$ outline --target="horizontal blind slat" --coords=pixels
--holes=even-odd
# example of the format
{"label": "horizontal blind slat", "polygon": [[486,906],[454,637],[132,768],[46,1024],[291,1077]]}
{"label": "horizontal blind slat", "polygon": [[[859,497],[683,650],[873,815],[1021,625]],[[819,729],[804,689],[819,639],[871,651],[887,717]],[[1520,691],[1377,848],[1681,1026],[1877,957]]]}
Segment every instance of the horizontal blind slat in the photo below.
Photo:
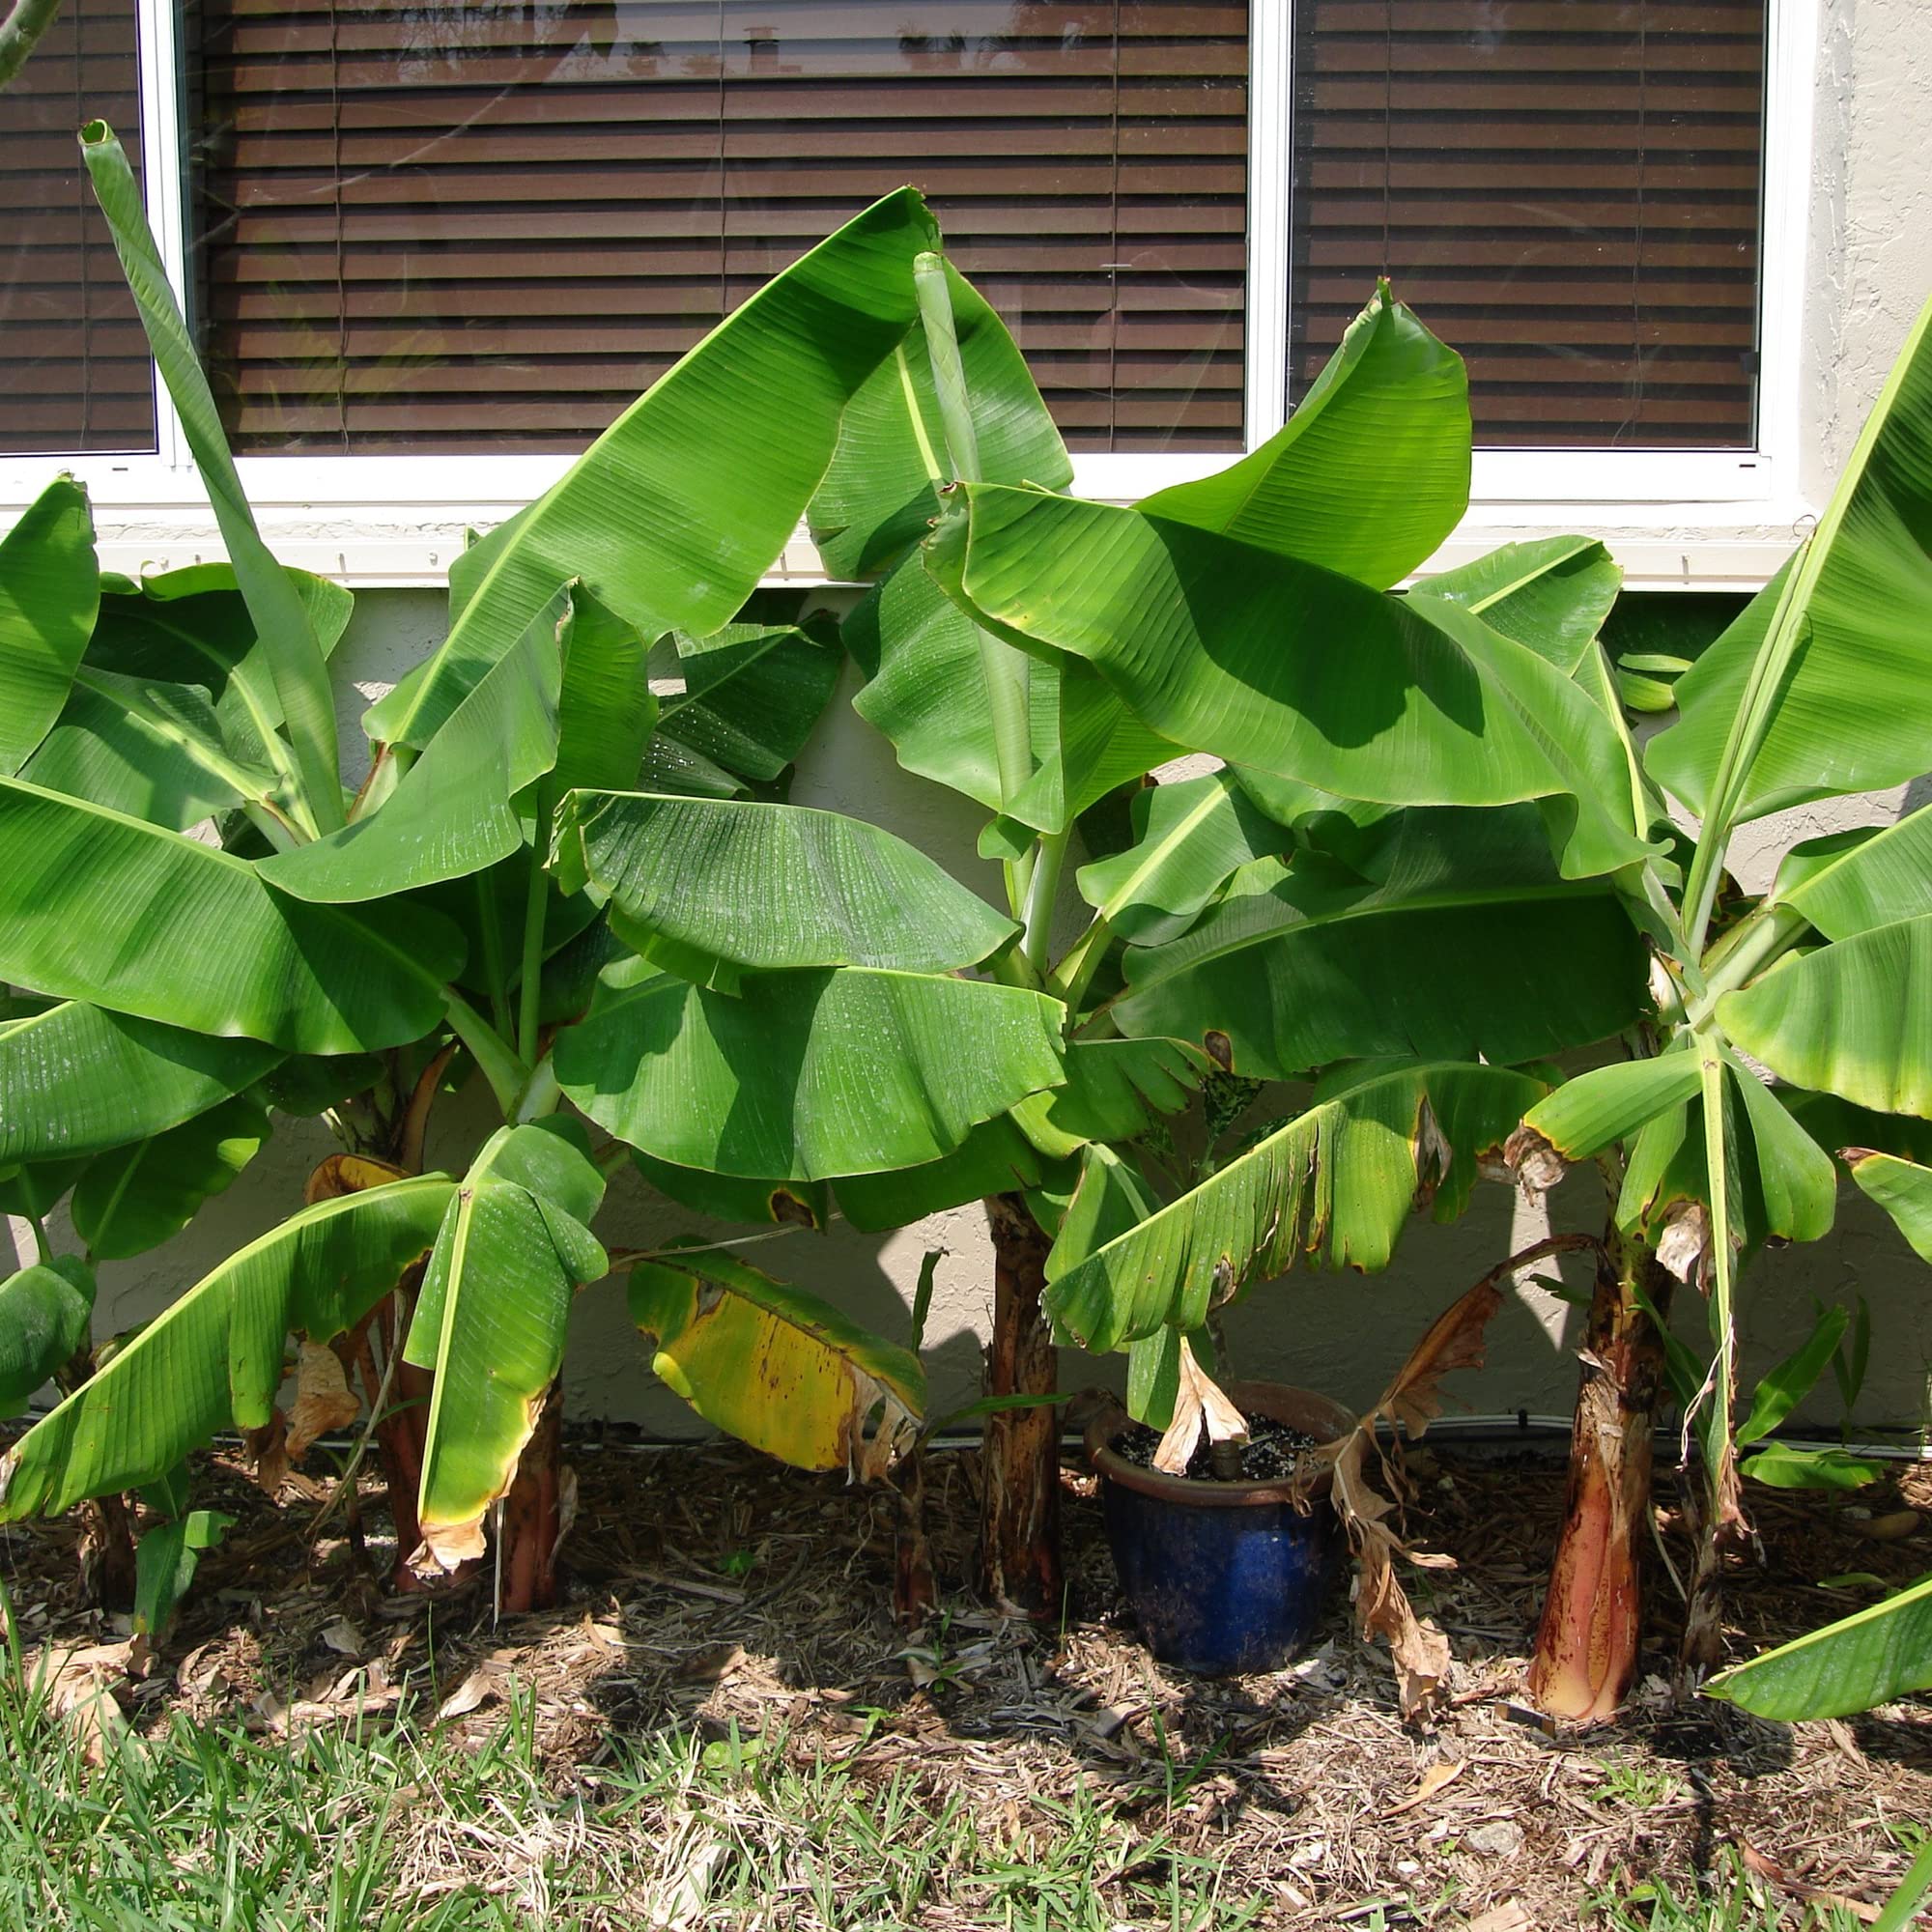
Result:
{"label": "horizontal blind slat", "polygon": [[1762,0],[1297,0],[1295,17],[1293,314],[1290,381],[1298,393],[1315,378],[1379,267],[1433,328],[1466,354],[1479,443],[1747,447],[1753,440],[1766,6]]}

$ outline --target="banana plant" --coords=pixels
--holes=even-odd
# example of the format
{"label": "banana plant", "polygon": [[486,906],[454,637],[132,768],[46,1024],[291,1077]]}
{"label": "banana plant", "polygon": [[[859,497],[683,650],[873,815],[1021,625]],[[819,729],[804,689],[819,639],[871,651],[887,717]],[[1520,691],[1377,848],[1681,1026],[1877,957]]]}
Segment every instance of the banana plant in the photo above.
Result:
{"label": "banana plant", "polygon": [[[1598,630],[1616,582],[1599,548],[1579,539],[1503,553],[1393,599],[1387,572],[1420,563],[1425,550],[1384,552],[1367,578],[1329,565],[1322,546],[1355,530],[1346,474],[1274,518],[1259,454],[1246,460],[1245,491],[1214,478],[1122,510],[999,479],[958,485],[926,550],[926,570],[985,636],[1040,665],[1086,667],[1130,718],[1180,749],[1218,755],[1235,785],[1305,842],[1243,865],[1193,928],[1127,944],[1110,1023],[1197,1040],[1237,1073],[1321,1072],[1311,1113],[1174,1203],[1118,1207],[1110,1239],[1050,1260],[1048,1308],[1080,1340],[1129,1346],[1197,1322],[1236,1285],[1306,1252],[1373,1266],[1385,1250],[1354,1239],[1343,1134],[1379,1118],[1395,1193],[1404,1119],[1422,1147],[1449,1097],[1430,1068],[1452,1069],[1480,1151],[1496,1118],[1469,1103],[1529,1059],[1594,1038],[1628,1038],[1634,1056],[1535,1097],[1510,1146],[1518,1173],[1548,1182],[1571,1161],[1598,1157],[1615,1168],[1612,1238],[1593,1304],[1571,1495],[1533,1681],[1551,1709],[1590,1717],[1614,1706],[1635,1659],[1636,1551],[1662,1348],[1646,1310],[1662,1308],[1668,1264],[1708,1293],[1714,1343],[1701,1421],[1710,1497],[1688,1654],[1707,1662],[1716,1645],[1717,1543],[1739,1520],[1733,1436],[1735,1277],[1744,1246],[1824,1234],[1836,1195],[1833,1161],[1786,1103],[1811,1090],[1864,1110],[1881,1151],[1898,1118],[1925,1114],[1927,815],[1800,847],[1758,906],[1719,893],[1736,829],[1781,807],[1912,780],[1932,745],[1927,479],[1932,476],[1932,363],[1920,320],[1815,535],[1676,689],[1680,720],[1637,755]],[[1690,842],[1670,823],[1665,793],[1701,821]],[[1357,329],[1398,330],[1399,311],[1372,308]]]}
{"label": "banana plant", "polygon": [[[874,934],[825,934],[802,975],[753,956],[730,994],[666,977],[612,916],[552,870],[553,835],[603,790],[649,781],[669,807],[713,808],[774,787],[832,693],[839,647],[820,627],[736,620],[831,466],[847,412],[915,321],[914,261],[938,236],[915,192],[887,196],[771,281],[624,413],[535,505],[473,544],[452,570],[446,640],[367,714],[368,776],[343,773],[329,656],[350,613],[347,593],[278,566],[258,533],[118,141],[98,123],[82,131],[85,160],[224,537],[228,564],[136,583],[99,572],[84,491],[61,478],[6,538],[0,607],[0,980],[20,990],[0,1020],[0,1192],[32,1224],[39,1258],[0,1289],[0,1398],[13,1406],[79,1354],[65,1396],[0,1462],[0,1516],[15,1518],[164,1483],[218,1430],[242,1430],[266,1475],[359,1412],[355,1376],[389,1462],[401,1564],[443,1575],[481,1557],[495,1520],[499,1601],[513,1609],[545,1600],[560,1525],[556,1382],[574,1295],[611,1268],[592,1225],[624,1141],[600,1146],[588,1122],[608,1121],[672,1161],[729,1163],[740,1148],[809,1194],[813,1176],[947,1155],[983,1120],[1061,1078],[1049,1001],[949,973],[990,948],[999,923],[978,905],[934,915],[940,942],[909,957]],[[315,1171],[301,1210],[215,1265],[131,1338],[86,1360],[93,1261],[145,1252],[172,1237],[260,1147],[272,1108],[329,1119],[348,1144]],[[458,1177],[417,1171],[436,1094],[471,1078],[488,1087],[500,1121]],[[838,1361],[864,1362],[868,1343],[795,1298],[786,1308]],[[895,890],[945,892],[881,844],[863,855]],[[46,1217],[63,1198],[85,1258],[53,1254]],[[659,705],[647,673],[652,649],[684,672],[682,694]],[[674,1135],[645,1124],[667,1084],[688,1101]],[[799,1119],[802,1153],[767,1158],[777,1117]],[[292,1406],[278,1406],[291,1336],[299,1357]],[[771,1013],[751,1062],[742,1016]],[[147,1567],[180,1577],[180,1548]]]}
{"label": "banana plant", "polygon": [[[1619,874],[1648,855],[1596,634],[1619,578],[1601,546],[1579,537],[1498,552],[1406,601],[1387,594],[1453,528],[1466,503],[1471,438],[1463,364],[1381,287],[1285,429],[1221,472],[1125,510],[1066,496],[1072,468],[1011,338],[970,286],[937,255],[917,267],[920,323],[857,398],[810,519],[833,568],[879,580],[843,624],[865,682],[854,702],[908,771],[947,786],[978,819],[995,902],[979,900],[871,826],[792,807],[580,792],[558,815],[559,883],[596,898],[636,957],[607,970],[592,1012],[556,1057],[565,1094],[640,1150],[646,1177],[678,1199],[748,1219],[885,1227],[983,1198],[996,1252],[980,1558],[994,1600],[1036,1615],[1059,1605],[1055,1337],[1126,1353],[1135,1413],[1165,1423],[1187,1348],[1205,1357],[1213,1314],[1242,1288],[1293,1265],[1381,1267],[1419,1200],[1449,1219],[1549,1079],[1532,1064],[1634,1022],[1643,1007],[1644,947],[1619,901]],[[793,1009],[829,1007],[825,977],[843,970],[868,998],[848,1024],[889,1028],[895,1042],[849,1103],[873,1162],[859,1172],[826,1104],[786,1116],[705,1108],[706,1061],[633,1072],[700,1011],[720,1062],[795,1065],[802,1093],[823,1091]],[[1037,1090],[1002,1109],[969,1078],[940,1088],[892,1070],[921,1030],[886,997],[889,974],[981,971],[1037,1028]],[[694,1356],[680,1384],[705,1414],[744,1429],[743,1404]],[[1236,1121],[1265,1083],[1296,1083],[1284,1116],[1243,1140]],[[1158,784],[1157,770],[1193,750],[1227,759],[1221,771]],[[1056,923],[1068,896],[1084,908],[1066,935]]]}

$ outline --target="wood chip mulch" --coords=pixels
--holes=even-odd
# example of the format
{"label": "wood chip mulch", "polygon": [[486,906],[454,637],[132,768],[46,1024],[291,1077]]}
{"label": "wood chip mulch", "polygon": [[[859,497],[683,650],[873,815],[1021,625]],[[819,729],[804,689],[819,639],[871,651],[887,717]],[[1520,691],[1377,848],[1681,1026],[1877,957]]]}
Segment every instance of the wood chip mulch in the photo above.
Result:
{"label": "wood chip mulch", "polygon": [[[1510,1929],[1592,1922],[1592,1901],[1642,1876],[1685,1889],[1727,1861],[1774,1899],[1831,1903],[1866,1921],[1909,1861],[1886,1826],[1932,1820],[1932,1697],[1910,1698],[1861,1718],[1784,1726],[1671,1693],[1678,1605],[1660,1564],[1653,1573],[1653,1649],[1632,1703],[1617,1723],[1566,1736],[1538,1719],[1520,1688],[1561,1504],[1562,1467],[1548,1456],[1411,1451],[1410,1542],[1459,1559],[1450,1573],[1410,1573],[1410,1592],[1455,1645],[1448,1712],[1427,1731],[1400,1721],[1385,1655],[1356,1642],[1341,1593],[1312,1652],[1280,1673],[1208,1682],[1151,1660],[1119,1600],[1090,1480],[1068,1471],[1063,1504],[1069,1598],[1065,1622],[1035,1628],[995,1620],[963,1588],[976,1509],[972,1452],[941,1451],[929,1459],[928,1512],[946,1602],[938,1624],[911,1642],[892,1623],[893,1498],[789,1471],[732,1445],[656,1449],[600,1435],[570,1444],[579,1489],[563,1606],[492,1629],[486,1583],[440,1599],[389,1595],[379,1483],[363,1479],[367,1558],[358,1564],[340,1525],[308,1542],[319,1486],[271,1505],[227,1458],[210,1458],[197,1497],[242,1517],[131,1695],[135,1727],[227,1715],[268,1733],[397,1711],[485,1736],[514,1681],[531,1687],[546,1774],[555,1790],[592,1793],[619,1740],[656,1728],[777,1739],[793,1758],[839,1762],[864,1785],[909,1784],[929,1806],[956,1799],[1002,1843],[1050,1838],[1081,1781],[1149,1835],[1219,1865],[1225,1898],[1260,1902],[1259,1926],[1312,1929],[1371,1921]],[[1834,1618],[1932,1568],[1932,1467],[1903,1465],[1879,1491],[1836,1497],[1751,1489],[1756,1546],[1732,1561],[1727,1599],[1731,1654],[1741,1658]],[[71,1522],[0,1530],[0,1567],[30,1645],[111,1638],[112,1625],[76,1609]],[[1680,1573],[1689,1574],[1672,1476],[1659,1475],[1659,1532]],[[966,1926],[940,1907],[922,1924]]]}

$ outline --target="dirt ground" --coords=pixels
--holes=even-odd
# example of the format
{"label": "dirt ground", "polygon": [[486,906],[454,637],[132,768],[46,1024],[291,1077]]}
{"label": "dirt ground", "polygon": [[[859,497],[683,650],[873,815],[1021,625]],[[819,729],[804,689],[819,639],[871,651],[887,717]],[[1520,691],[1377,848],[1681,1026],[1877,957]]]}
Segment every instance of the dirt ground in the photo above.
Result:
{"label": "dirt ground", "polygon": [[[963,1589],[975,1508],[971,1451],[935,1452],[928,1467],[929,1513],[946,1597],[938,1626],[911,1645],[891,1622],[892,1497],[788,1471],[736,1446],[654,1449],[609,1436],[570,1444],[579,1492],[562,1607],[491,1629],[487,1582],[441,1599],[388,1595],[380,1488],[364,1480],[359,1562],[339,1515],[311,1542],[320,1486],[301,1479],[273,1506],[221,1455],[210,1459],[196,1499],[241,1515],[227,1544],[208,1557],[181,1620],[126,1695],[137,1729],[178,1709],[274,1731],[440,1704],[444,1724],[485,1735],[512,1680],[533,1687],[539,1745],[557,1791],[593,1789],[613,1738],[656,1727],[780,1738],[793,1756],[838,1761],[882,1785],[898,1776],[934,1803],[953,1795],[1011,1840],[1056,1830],[1056,1811],[1082,1781],[1224,1869],[1233,1893],[1268,1902],[1257,1922],[1286,1928],[1371,1922],[1363,1902],[1455,1896],[1453,1922],[1510,1928],[1590,1923],[1590,1900],[1635,1873],[1687,1884],[1734,1853],[1773,1897],[1840,1906],[1868,1920],[1908,1860],[1885,1825],[1932,1820],[1932,1697],[1843,1721],[1774,1725],[1713,1703],[1677,1704],[1666,1684],[1677,1602],[1661,1577],[1643,1684],[1620,1721],[1580,1735],[1554,1735],[1521,1698],[1520,1677],[1561,1500],[1561,1466],[1548,1458],[1415,1451],[1410,1543],[1459,1559],[1455,1571],[1409,1577],[1412,1595],[1450,1634],[1456,1656],[1449,1711],[1432,1730],[1406,1727],[1397,1715],[1386,1655],[1358,1645],[1339,1592],[1320,1642],[1299,1663],[1272,1675],[1206,1682],[1161,1668],[1140,1645],[1118,1596],[1090,1481],[1068,1472],[1064,1520],[1070,1593],[1064,1623],[1037,1629],[996,1622]],[[1875,1582],[1823,1589],[1816,1579],[1863,1573],[1893,1587],[1932,1568],[1932,1466],[1849,1498],[1752,1490],[1758,1548],[1733,1562],[1727,1600],[1732,1655],[1742,1658],[1874,1599]],[[112,1626],[74,1607],[74,1524],[66,1521],[0,1531],[0,1565],[30,1646],[111,1639]],[[1659,1523],[1680,1572],[1687,1562],[1662,1478]],[[1428,1922],[1415,1905],[1387,1922]]]}

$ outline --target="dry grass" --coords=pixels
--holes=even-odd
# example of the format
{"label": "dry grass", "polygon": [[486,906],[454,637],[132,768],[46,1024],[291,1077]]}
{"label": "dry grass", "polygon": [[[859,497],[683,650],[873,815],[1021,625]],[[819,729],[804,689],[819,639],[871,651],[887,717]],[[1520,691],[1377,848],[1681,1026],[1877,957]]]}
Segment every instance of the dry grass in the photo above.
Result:
{"label": "dry grass", "polygon": [[[911,1646],[890,1625],[891,1499],[785,1471],[732,1447],[653,1452],[585,1442],[567,1605],[493,1631],[479,1597],[389,1599],[336,1540],[313,1548],[231,1475],[213,1471],[221,1505],[245,1512],[234,1541],[206,1563],[195,1600],[129,1699],[134,1730],[157,1741],[191,1733],[282,1753],[352,1736],[391,1770],[350,1776],[344,1841],[384,1805],[371,1896],[411,1902],[397,1925],[1857,1925],[1898,1878],[1932,1810],[1932,1705],[1919,1698],[1849,1722],[1773,1726],[1716,1704],[1676,1705],[1663,1680],[1672,1606],[1660,1593],[1656,1668],[1619,1724],[1578,1736],[1551,1735],[1517,1694],[1561,1490],[1548,1463],[1419,1460],[1416,1540],[1461,1558],[1459,1571],[1414,1584],[1456,1646],[1450,1712],[1432,1732],[1401,1724],[1384,1657],[1357,1645],[1339,1601],[1316,1651],[1287,1672],[1208,1683],[1161,1668],[1123,1622],[1088,1486],[1069,1477],[1067,1614],[1051,1630],[1001,1625],[953,1593],[937,1626]],[[1861,1570],[1894,1583],[1927,1569],[1928,1532],[1870,1541],[1840,1499],[1757,1492],[1761,1557],[1736,1565],[1730,1603],[1739,1656],[1866,1600],[1813,1579]],[[5,1531],[3,1571],[30,1647],[108,1636],[70,1608],[71,1530],[61,1524]],[[961,1576],[974,1510],[970,1455],[934,1459],[930,1513],[943,1575]],[[1932,1471],[1859,1508],[1932,1512]],[[1661,1917],[1662,1895],[1701,1903]]]}

